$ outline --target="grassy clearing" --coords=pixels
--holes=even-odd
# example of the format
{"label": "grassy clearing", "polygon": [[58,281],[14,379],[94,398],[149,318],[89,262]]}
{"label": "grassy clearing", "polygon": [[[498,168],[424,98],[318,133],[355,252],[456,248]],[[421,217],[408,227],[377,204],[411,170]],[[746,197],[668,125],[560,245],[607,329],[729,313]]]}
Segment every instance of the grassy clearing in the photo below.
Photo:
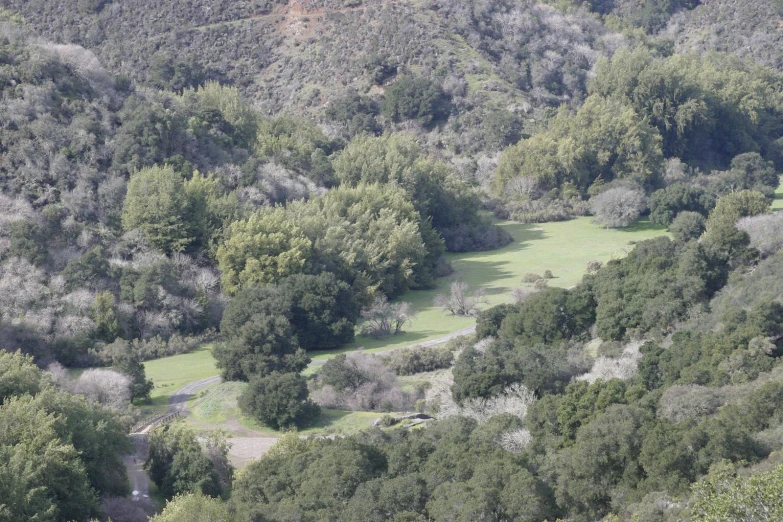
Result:
{"label": "grassy clearing", "polygon": [[[529,272],[542,275],[545,270],[551,270],[556,278],[549,280],[550,286],[569,287],[579,283],[588,262],[595,260],[604,261],[626,255],[634,243],[664,234],[665,230],[643,220],[625,229],[604,229],[592,223],[589,217],[564,222],[526,225],[510,222],[499,223],[516,239],[513,243],[502,249],[486,252],[446,255],[456,271],[454,275],[441,281],[437,289],[410,292],[402,299],[411,302],[418,315],[412,324],[408,325],[404,334],[383,340],[358,337],[356,342],[340,350],[310,353],[314,360],[329,359],[337,353],[363,348],[369,352],[377,352],[410,345],[444,336],[474,324],[474,319],[449,316],[432,305],[435,294],[447,291],[452,279],[461,279],[473,287],[484,287],[491,305],[511,301],[511,289],[517,286],[531,286],[522,283],[522,277]],[[146,362],[145,367],[148,377],[155,382],[152,405],[144,408],[146,413],[165,412],[169,395],[184,384],[218,374],[210,351],[211,345],[190,353]],[[328,413],[324,416],[330,423],[312,429],[350,429],[366,420],[356,413]],[[206,422],[219,422],[223,411],[216,406],[202,406],[198,416]]]}
{"label": "grassy clearing", "polygon": [[775,193],[775,198],[772,203],[771,207],[773,211],[783,210],[783,177],[781,177],[781,183],[777,189]]}
{"label": "grassy clearing", "polygon": [[211,353],[212,345],[207,344],[192,352],[144,362],[145,371],[148,379],[152,379],[155,385],[151,393],[152,405],[142,405],[142,411],[146,414],[163,413],[167,408],[169,396],[175,391],[188,383],[219,374]]}
{"label": "grassy clearing", "polygon": [[[213,386],[201,392],[190,404],[191,414],[187,420],[198,428],[205,428],[210,425],[221,424],[229,429],[234,431],[251,430],[259,435],[279,436],[280,432],[262,425],[242,415],[238,407],[237,398],[247,385],[246,383],[230,382]],[[370,426],[373,421],[384,414],[376,412],[353,412],[323,409],[318,420],[313,426],[300,430],[300,434],[311,435],[340,434],[344,435],[356,433]],[[247,432],[237,434],[247,436]]]}
{"label": "grassy clearing", "polygon": [[502,249],[486,252],[455,254],[446,255],[456,271],[454,275],[441,281],[437,289],[410,292],[401,299],[411,302],[418,315],[411,325],[407,325],[405,333],[389,339],[378,340],[357,336],[357,341],[341,350],[311,353],[313,360],[327,359],[340,352],[349,351],[362,347],[370,353],[409,345],[445,336],[450,333],[472,325],[475,319],[448,316],[433,305],[434,295],[447,291],[452,279],[461,279],[474,288],[484,287],[491,306],[510,301],[512,288],[519,286],[533,287],[522,283],[522,277],[529,272],[542,275],[545,270],[551,270],[556,278],[548,281],[550,286],[569,287],[579,283],[585,271],[587,263],[594,260],[603,262],[627,255],[634,243],[665,234],[665,229],[643,220],[625,229],[605,229],[591,222],[591,218],[585,217],[563,222],[539,224],[499,223],[515,238],[515,242]]}

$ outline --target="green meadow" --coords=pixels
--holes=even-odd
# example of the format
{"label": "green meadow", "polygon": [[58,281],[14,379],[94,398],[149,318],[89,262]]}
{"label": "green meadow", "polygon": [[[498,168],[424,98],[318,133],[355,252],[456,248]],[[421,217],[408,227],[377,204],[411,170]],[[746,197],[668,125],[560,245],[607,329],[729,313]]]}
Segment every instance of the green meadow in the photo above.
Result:
{"label": "green meadow", "polygon": [[356,342],[338,351],[321,352],[310,354],[314,360],[330,358],[335,353],[354,350],[361,347],[371,353],[410,345],[439,338],[474,324],[474,318],[448,316],[432,304],[436,294],[448,292],[450,281],[460,280],[469,284],[471,288],[484,288],[490,306],[512,301],[511,292],[515,287],[533,288],[531,284],[523,284],[522,279],[526,273],[542,274],[549,269],[555,277],[548,281],[549,285],[568,288],[578,283],[584,274],[588,263],[595,260],[603,262],[627,255],[634,243],[665,234],[665,229],[642,220],[625,229],[606,229],[593,223],[589,216],[568,221],[539,224],[524,224],[500,221],[499,226],[505,228],[515,238],[513,243],[501,249],[485,252],[450,254],[446,256],[454,268],[454,275],[441,279],[437,289],[412,291],[400,298],[412,304],[418,315],[405,329],[405,333],[390,338],[379,340],[358,336]]}
{"label": "green meadow", "polygon": [[[522,278],[527,273],[542,274],[549,269],[555,277],[548,281],[550,286],[571,287],[580,281],[590,260],[605,261],[625,256],[635,243],[664,234],[664,229],[642,220],[625,229],[605,229],[593,223],[588,216],[569,221],[539,224],[526,224],[503,222],[498,223],[513,235],[515,241],[504,248],[487,252],[446,254],[454,269],[454,274],[441,280],[437,289],[408,292],[402,299],[410,302],[417,313],[416,317],[405,329],[404,333],[387,339],[379,340],[358,336],[356,341],[343,349],[310,353],[313,360],[325,360],[339,353],[363,348],[369,352],[378,352],[440,338],[474,324],[475,319],[450,316],[433,305],[434,296],[447,291],[452,280],[463,280],[473,288],[484,288],[490,306],[511,301],[511,289],[520,286],[529,288],[533,285],[523,283]],[[211,345],[206,345],[195,352],[144,362],[147,375],[156,384],[152,393],[153,405],[147,408],[150,414],[165,410],[168,398],[173,392],[185,384],[218,374],[211,353]],[[213,415],[206,413],[202,415],[205,420]]]}

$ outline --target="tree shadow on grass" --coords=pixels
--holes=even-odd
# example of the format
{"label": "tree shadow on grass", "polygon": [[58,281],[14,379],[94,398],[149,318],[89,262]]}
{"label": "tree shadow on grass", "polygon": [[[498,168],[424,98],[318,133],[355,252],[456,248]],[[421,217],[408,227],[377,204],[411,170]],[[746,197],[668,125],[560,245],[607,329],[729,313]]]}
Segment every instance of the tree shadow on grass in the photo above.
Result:
{"label": "tree shadow on grass", "polygon": [[617,228],[616,230],[620,232],[630,232],[634,233],[638,232],[659,231],[665,231],[666,227],[653,223],[649,219],[645,218],[636,221],[628,226],[623,228]]}

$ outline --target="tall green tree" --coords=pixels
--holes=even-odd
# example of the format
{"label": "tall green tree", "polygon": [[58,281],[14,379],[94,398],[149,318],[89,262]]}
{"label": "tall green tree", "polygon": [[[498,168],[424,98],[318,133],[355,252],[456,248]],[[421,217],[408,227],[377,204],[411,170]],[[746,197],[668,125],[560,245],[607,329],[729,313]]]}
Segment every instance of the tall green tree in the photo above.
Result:
{"label": "tall green tree", "polygon": [[178,494],[199,493],[215,497],[221,493],[221,486],[218,474],[213,464],[203,451],[194,431],[182,422],[175,422],[158,427],[151,432],[149,439],[149,455],[145,465],[151,478],[167,498],[171,498]]}
{"label": "tall green tree", "polygon": [[126,344],[124,349],[120,352],[114,355],[113,362],[113,369],[130,377],[131,379],[131,400],[140,399],[149,400],[154,383],[146,378],[145,368],[131,348],[130,344]]}
{"label": "tall green tree", "polygon": [[196,239],[187,220],[190,210],[190,204],[184,188],[184,180],[171,166],[156,166],[143,169],[131,175],[123,208],[122,221],[125,230],[140,229],[151,245],[167,253],[183,251]]}

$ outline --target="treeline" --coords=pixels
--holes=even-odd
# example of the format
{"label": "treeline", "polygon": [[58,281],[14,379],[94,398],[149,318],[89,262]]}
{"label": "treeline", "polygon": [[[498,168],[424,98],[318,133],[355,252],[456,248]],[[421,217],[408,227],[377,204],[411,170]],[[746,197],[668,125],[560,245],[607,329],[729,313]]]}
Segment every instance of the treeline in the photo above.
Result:
{"label": "treeline", "polygon": [[[219,327],[226,299],[242,287],[275,282],[289,275],[331,273],[349,286],[359,307],[370,303],[377,292],[396,297],[411,288],[428,287],[450,268],[441,258],[442,252],[491,249],[509,243],[510,237],[479,215],[480,201],[474,187],[457,175],[453,167],[426,154],[413,138],[403,134],[375,136],[363,132],[350,141],[328,136],[311,120],[286,116],[266,117],[251,107],[238,90],[212,82],[177,94],[138,88],[124,78],[107,74],[90,52],[75,46],[40,43],[19,26],[4,25],[3,127],[4,161],[0,171],[5,186],[0,198],[3,226],[0,236],[0,278],[3,346],[73,365],[110,364],[114,339],[141,339],[145,344],[132,343],[141,358],[180,351]],[[403,100],[394,111],[410,115]]]}
{"label": "treeline", "polygon": [[680,210],[698,211],[705,215],[720,196],[741,189],[761,190],[770,198],[778,184],[776,173],[781,167],[781,135],[780,74],[726,55],[683,56],[645,46],[620,49],[611,59],[599,58],[588,86],[589,96],[578,110],[560,109],[542,131],[504,150],[494,174],[493,191],[506,202],[502,213],[527,221],[562,219],[591,212],[609,226],[624,226],[646,211],[648,200],[651,218],[666,225],[674,216],[661,216],[659,204],[680,199]]}

